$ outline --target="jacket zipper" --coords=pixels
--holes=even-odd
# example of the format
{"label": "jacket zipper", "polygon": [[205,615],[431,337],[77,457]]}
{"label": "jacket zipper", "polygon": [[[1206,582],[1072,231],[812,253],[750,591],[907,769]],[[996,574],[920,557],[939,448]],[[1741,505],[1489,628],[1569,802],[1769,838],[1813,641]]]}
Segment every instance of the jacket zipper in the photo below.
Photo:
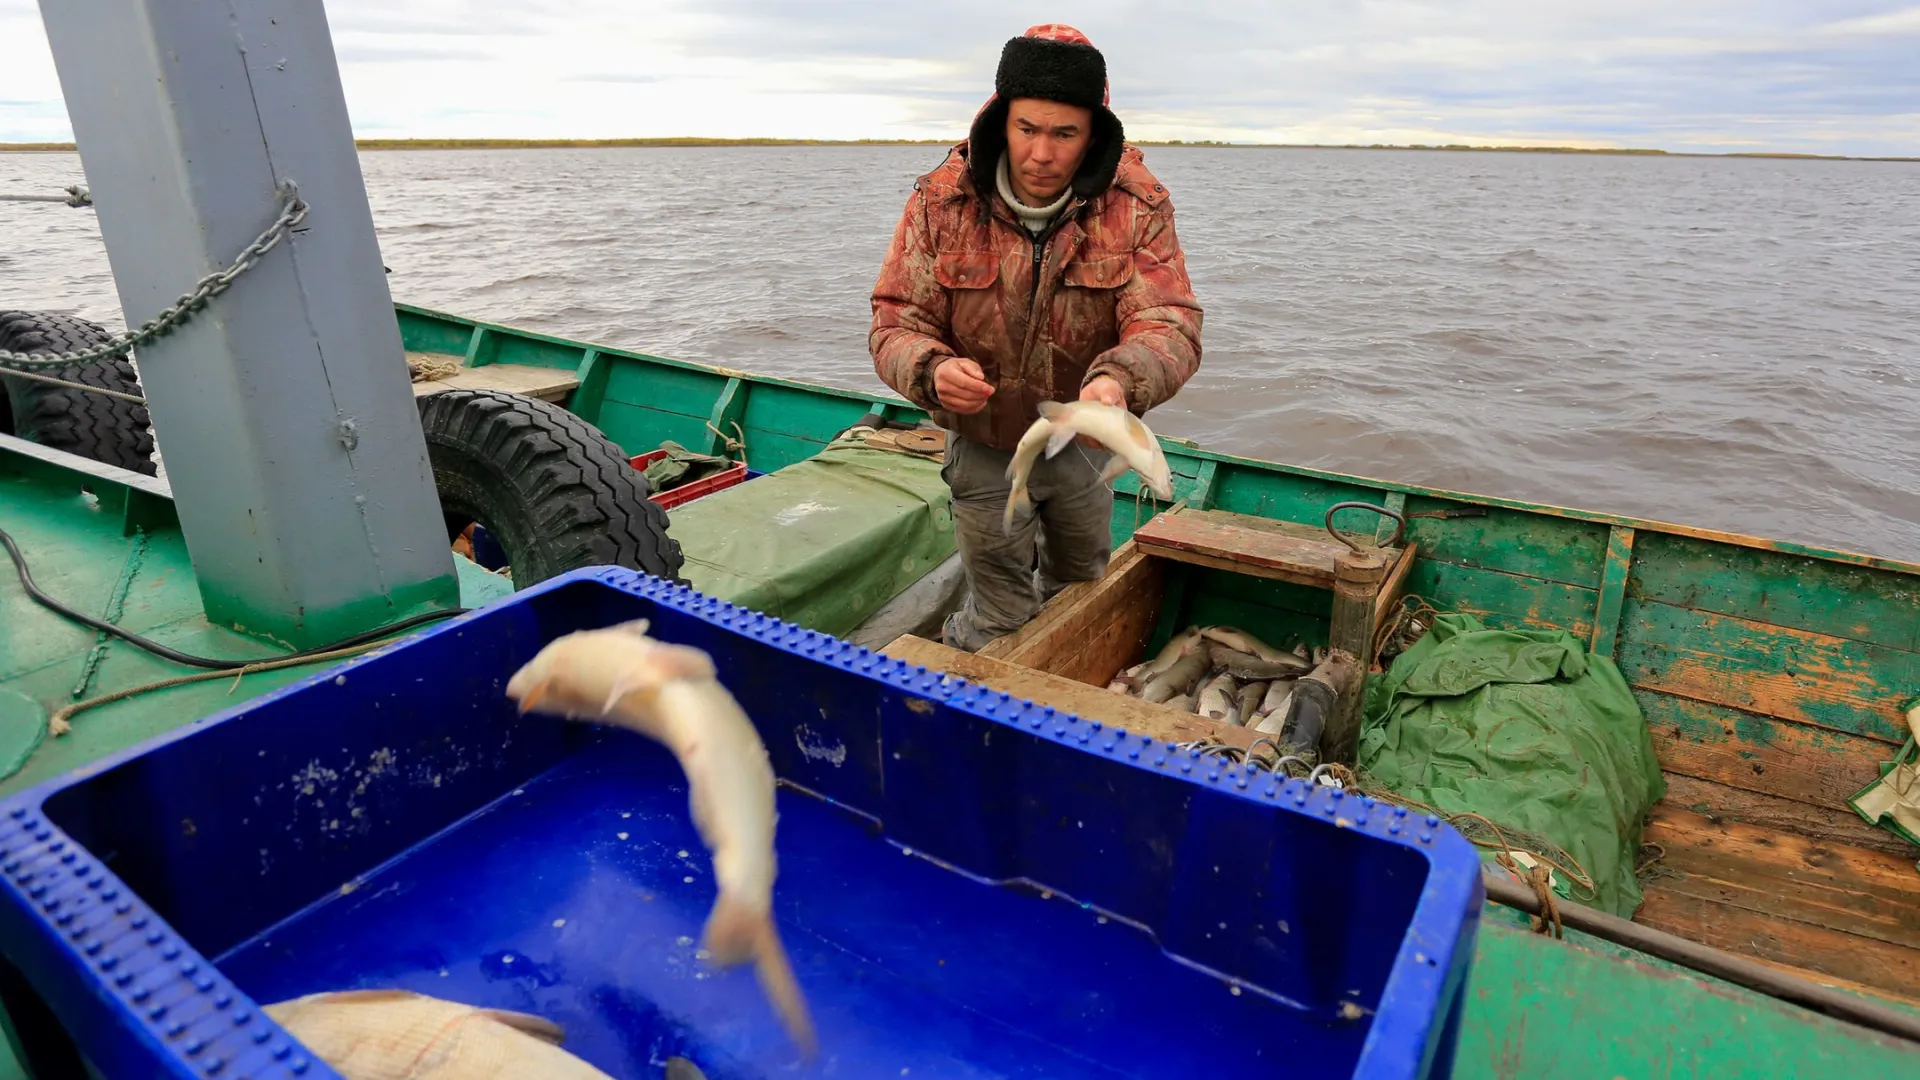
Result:
{"label": "jacket zipper", "polygon": [[1036,298],[1038,286],[1047,243],[1049,242],[1053,231],[1050,225],[1044,233],[1033,235],[1032,268],[1029,298],[1029,308],[1031,313]]}

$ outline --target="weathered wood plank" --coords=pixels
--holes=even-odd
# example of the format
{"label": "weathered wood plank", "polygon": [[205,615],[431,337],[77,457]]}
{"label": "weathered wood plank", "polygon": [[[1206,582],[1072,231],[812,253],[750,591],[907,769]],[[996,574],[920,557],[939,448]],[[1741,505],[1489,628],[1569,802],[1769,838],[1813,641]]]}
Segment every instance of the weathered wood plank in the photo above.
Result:
{"label": "weathered wood plank", "polygon": [[1633,921],[1723,950],[1823,976],[1854,981],[1872,990],[1911,999],[1920,997],[1920,953],[1913,949],[1679,892],[1667,880],[1657,879],[1644,886],[1645,900]]}
{"label": "weathered wood plank", "polygon": [[1639,599],[1912,651],[1920,651],[1920,576],[1898,572],[1643,530],[1637,543],[1630,595]]}
{"label": "weathered wood plank", "polygon": [[1376,597],[1372,625],[1373,634],[1376,639],[1382,627],[1405,591],[1406,581],[1418,556],[1418,544],[1407,544],[1397,562],[1392,565]]}
{"label": "weathered wood plank", "polygon": [[1594,621],[1590,651],[1598,655],[1611,657],[1615,650],[1627,584],[1630,572],[1635,531],[1629,527],[1616,526],[1611,531],[1607,554]]}
{"label": "weathered wood plank", "polygon": [[1845,845],[1909,857],[1913,847],[1897,836],[1866,823],[1848,808],[1832,809],[1770,795],[1757,793],[1670,772],[1665,777],[1668,792],[1660,804],[1716,818],[1724,818],[1797,834],[1826,844]]}
{"label": "weathered wood plank", "polygon": [[411,383],[416,398],[454,389],[490,389],[557,402],[563,400],[567,394],[581,384],[572,370],[505,364],[489,364],[476,369],[465,369],[444,379]]}
{"label": "weathered wood plank", "polygon": [[1051,640],[1061,625],[1069,619],[1084,619],[1083,609],[1089,598],[1112,586],[1108,584],[1133,573],[1144,557],[1136,545],[1128,541],[1110,556],[1107,571],[1098,581],[1073,583],[1057,594],[1024,626],[1012,633],[993,640],[979,650],[980,655],[1035,666],[1021,657],[1030,657],[1040,646],[1035,643]]}
{"label": "weathered wood plank", "polygon": [[1409,575],[1405,589],[1426,599],[1440,611],[1473,613],[1492,628],[1560,629],[1583,639],[1590,638],[1597,590],[1502,572],[1435,561],[1424,551]]}
{"label": "weathered wood plank", "polygon": [[[1438,517],[1410,516],[1408,539],[1420,543],[1428,559],[1438,562],[1553,581],[1586,589],[1596,589],[1601,585],[1610,531],[1608,525],[1494,507],[1477,516]],[[1414,515],[1442,513],[1467,508],[1460,502],[1415,496],[1407,499],[1407,511]]]}
{"label": "weathered wood plank", "polygon": [[1661,888],[1689,897],[1736,906],[1758,914],[1794,920],[1912,949],[1920,949],[1920,877],[1908,858],[1842,845],[1829,845],[1779,831],[1663,807],[1654,812],[1643,840],[1663,847]]}
{"label": "weathered wood plank", "polygon": [[[1300,526],[1279,522],[1267,522],[1241,515],[1212,511],[1158,516],[1135,532],[1133,540],[1151,555],[1260,577],[1271,578],[1332,589],[1336,557],[1345,547],[1322,532],[1318,538],[1299,535]],[[1384,549],[1393,557],[1395,549]]]}
{"label": "weathered wood plank", "polygon": [[1246,728],[1223,724],[1196,715],[974,653],[968,653],[909,635],[897,639],[880,650],[886,657],[948,673],[977,684],[1122,729],[1129,733],[1177,743],[1206,738],[1245,748],[1257,737]]}
{"label": "weathered wood plank", "polygon": [[1063,630],[1065,655],[1057,653],[1048,663],[1035,665],[1051,673],[1104,689],[1122,669],[1140,661],[1159,617],[1164,591],[1164,565],[1150,559],[1141,559],[1107,593],[1097,594],[1103,602],[1089,605],[1084,626]]}
{"label": "weathered wood plank", "polygon": [[1879,740],[1762,716],[1646,690],[1634,692],[1646,719],[1662,769],[1744,790],[1843,811],[1846,800],[1878,776],[1878,763],[1890,759],[1896,749]]}
{"label": "weathered wood plank", "polygon": [[1629,601],[1623,621],[1617,662],[1630,684],[1704,702],[1899,743],[1907,737],[1903,708],[1920,686],[1920,655],[1839,637],[1665,604]]}

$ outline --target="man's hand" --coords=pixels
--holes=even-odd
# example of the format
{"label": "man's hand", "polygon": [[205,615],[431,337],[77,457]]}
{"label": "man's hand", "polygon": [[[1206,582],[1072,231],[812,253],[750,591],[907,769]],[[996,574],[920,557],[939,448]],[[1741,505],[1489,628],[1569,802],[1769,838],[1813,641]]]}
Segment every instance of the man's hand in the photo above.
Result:
{"label": "man's hand", "polygon": [[958,414],[969,415],[980,412],[995,391],[994,386],[986,381],[982,369],[972,360],[960,357],[950,357],[939,362],[935,369],[933,378],[935,393],[942,408]]}
{"label": "man's hand", "polygon": [[[1078,401],[1093,401],[1119,408],[1126,408],[1125,393],[1119,382],[1110,376],[1102,375],[1093,379],[1082,388]],[[1081,436],[1076,439],[1076,444],[1092,449],[1106,449],[1103,445],[1086,436]]]}
{"label": "man's hand", "polygon": [[1126,408],[1126,403],[1124,389],[1118,381],[1107,375],[1102,375],[1093,379],[1083,387],[1079,395],[1080,401],[1095,401],[1119,408]]}

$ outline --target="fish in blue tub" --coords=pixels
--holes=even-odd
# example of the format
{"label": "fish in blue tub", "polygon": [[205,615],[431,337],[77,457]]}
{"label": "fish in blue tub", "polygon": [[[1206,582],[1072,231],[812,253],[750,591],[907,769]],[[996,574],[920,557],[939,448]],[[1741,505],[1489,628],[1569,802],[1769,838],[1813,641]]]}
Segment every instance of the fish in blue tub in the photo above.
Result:
{"label": "fish in blue tub", "polygon": [[703,947],[722,968],[753,961],[758,979],[792,1038],[811,1057],[817,1046],[808,1010],[772,920],[771,895],[774,880],[775,780],[767,753],[750,719],[717,678],[711,658],[705,651],[648,637],[646,619],[562,636],[547,645],[511,677],[505,691],[520,709],[617,725],[659,741],[675,755],[688,779],[693,820],[711,854],[719,894],[705,927]]}
{"label": "fish in blue tub", "polygon": [[564,1034],[558,1026],[540,1016],[482,1008],[401,990],[357,990],[314,994],[264,1007],[264,1012],[347,1080],[523,1080],[534,1076],[546,1080],[609,1080],[613,1078],[559,1048]]}

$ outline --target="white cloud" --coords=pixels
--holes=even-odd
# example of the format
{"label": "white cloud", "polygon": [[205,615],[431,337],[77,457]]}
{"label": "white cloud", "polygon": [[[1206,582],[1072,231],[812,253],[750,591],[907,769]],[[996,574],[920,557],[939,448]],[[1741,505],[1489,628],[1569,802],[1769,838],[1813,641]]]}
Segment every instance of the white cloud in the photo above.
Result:
{"label": "white cloud", "polygon": [[[1185,11],[1123,0],[1062,0],[1048,16],[1081,25],[1108,54],[1115,105],[1135,137],[1357,143],[1449,142],[1920,154],[1920,65],[1912,64],[1920,6],[1869,0],[1564,0],[1382,0],[1359,4],[1218,2]],[[919,6],[888,0],[658,0],[649,4],[613,0],[332,0],[327,8],[352,116],[361,134],[388,136],[611,137],[629,136],[958,137],[989,90],[1001,42],[1037,18],[1014,0]],[[0,0],[0,39],[11,43],[0,77],[0,141],[68,138],[58,85],[33,2]]]}

